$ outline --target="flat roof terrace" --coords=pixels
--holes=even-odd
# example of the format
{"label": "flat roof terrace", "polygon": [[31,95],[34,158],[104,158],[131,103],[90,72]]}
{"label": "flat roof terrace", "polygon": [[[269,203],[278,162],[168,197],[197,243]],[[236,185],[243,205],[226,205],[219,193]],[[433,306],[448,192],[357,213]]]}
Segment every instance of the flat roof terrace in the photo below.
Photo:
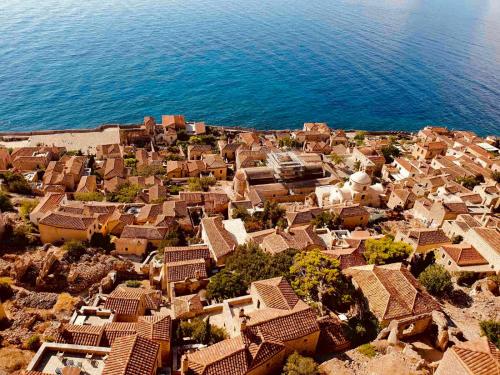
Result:
{"label": "flat roof terrace", "polygon": [[35,356],[27,367],[27,371],[36,371],[51,374],[62,374],[64,368],[72,368],[72,374],[100,375],[103,371],[105,362],[111,350],[110,348],[77,345],[54,343],[44,343],[37,352]]}

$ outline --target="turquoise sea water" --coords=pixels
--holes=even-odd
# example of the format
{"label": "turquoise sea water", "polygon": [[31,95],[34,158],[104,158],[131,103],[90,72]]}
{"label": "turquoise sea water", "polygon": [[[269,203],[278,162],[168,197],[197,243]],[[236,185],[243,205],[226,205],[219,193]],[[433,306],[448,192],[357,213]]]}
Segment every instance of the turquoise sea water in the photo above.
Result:
{"label": "turquoise sea water", "polygon": [[0,130],[16,130],[87,127],[105,123],[130,123],[142,121],[144,115],[159,116],[163,113],[183,113],[190,119],[225,125],[244,125],[260,128],[293,128],[307,121],[326,121],[335,127],[414,130],[428,124],[443,124],[452,128],[471,129],[481,134],[500,133],[500,0],[120,0],[0,0]]}

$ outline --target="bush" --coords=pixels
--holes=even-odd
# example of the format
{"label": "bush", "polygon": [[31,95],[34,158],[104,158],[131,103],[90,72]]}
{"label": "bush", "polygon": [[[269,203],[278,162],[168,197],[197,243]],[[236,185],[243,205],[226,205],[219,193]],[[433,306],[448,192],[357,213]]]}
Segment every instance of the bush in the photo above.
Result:
{"label": "bush", "polygon": [[463,241],[463,237],[460,235],[456,235],[454,236],[453,236],[451,240],[453,244],[458,244],[462,242]]}
{"label": "bush", "polygon": [[195,342],[200,344],[211,345],[221,341],[228,337],[228,336],[225,330],[219,327],[210,324],[209,319],[205,320],[200,318],[196,318],[190,321],[181,321],[177,333],[177,339],[181,339],[184,337],[189,337]]}
{"label": "bush", "polygon": [[226,299],[238,297],[244,295],[247,290],[242,274],[224,269],[223,270],[211,278],[206,290],[206,297],[209,299],[213,299],[219,302],[221,302]]}
{"label": "bush", "polygon": [[137,159],[134,157],[130,158],[125,158],[124,161],[125,166],[131,168],[135,168],[137,163]]}
{"label": "bush", "polygon": [[0,281],[0,302],[3,302],[11,298],[14,294],[13,290],[11,286],[12,280],[9,278],[1,278]]}
{"label": "bush", "polygon": [[19,210],[21,216],[26,220],[28,219],[29,215],[38,204],[40,202],[36,199],[23,199],[21,202]]}
{"label": "bush", "polygon": [[24,341],[23,346],[24,349],[35,351],[40,347],[41,341],[40,336],[36,334],[35,334],[31,336],[26,340]]}
{"label": "bush", "polygon": [[102,193],[96,192],[76,192],[78,193],[74,193],[74,197],[76,199],[74,200],[87,202],[92,201],[99,201],[99,202],[104,200],[104,196]]}
{"label": "bush", "polygon": [[456,277],[457,275],[457,284],[461,286],[471,286],[474,282],[478,280],[478,273],[470,271],[464,271],[462,272],[457,272]]}
{"label": "bush", "polygon": [[104,235],[101,233],[95,232],[91,238],[90,245],[91,247],[98,248],[102,249],[108,252],[115,250],[115,245],[112,241],[111,243],[111,238],[110,234]]}
{"label": "bush", "polygon": [[366,260],[370,264],[374,264],[379,265],[397,262],[399,262],[407,258],[411,254],[412,250],[411,246],[405,242],[395,241],[391,238],[386,236],[380,239],[369,239],[365,241],[365,251],[363,254]]}
{"label": "bush", "polygon": [[11,211],[13,210],[13,206],[11,201],[9,197],[4,193],[0,191],[0,211],[3,212],[7,211]]}
{"label": "bush", "polygon": [[112,192],[107,195],[107,200],[111,202],[126,203],[133,203],[137,195],[142,189],[140,186],[131,184],[130,183],[126,183],[119,186],[115,192]]}
{"label": "bush", "polygon": [[366,356],[370,358],[372,358],[376,356],[377,352],[375,347],[371,344],[367,343],[362,345],[357,348],[357,351]]}
{"label": "bush", "polygon": [[295,352],[288,357],[285,365],[282,372],[282,375],[316,375],[320,374],[318,365],[313,358],[307,357]]}
{"label": "bush", "polygon": [[418,279],[428,292],[436,296],[441,296],[451,291],[453,287],[450,273],[441,265],[437,264],[433,264],[425,269],[419,276]]}
{"label": "bush", "polygon": [[188,190],[191,191],[208,191],[210,186],[212,186],[216,184],[216,179],[213,177],[203,177],[199,178],[197,177],[193,177],[188,179]]}
{"label": "bush", "polygon": [[151,176],[161,176],[165,175],[166,171],[166,170],[163,166],[153,165],[142,165],[138,167],[137,168],[137,174],[140,176],[146,176],[144,177]]}
{"label": "bush", "polygon": [[63,256],[65,260],[71,263],[73,263],[77,262],[80,258],[86,251],[86,247],[84,243],[80,241],[72,240],[65,242],[62,248],[67,253]]}
{"label": "bush", "polygon": [[493,172],[491,176],[492,178],[495,182],[500,183],[500,172],[494,171],[496,172]]}
{"label": "bush", "polygon": [[142,283],[138,280],[127,280],[125,284],[126,284],[127,287],[133,288],[137,288],[141,287]]}
{"label": "bush", "polygon": [[485,320],[487,321],[482,321],[479,323],[481,332],[482,335],[487,337],[491,342],[495,344],[498,349],[500,349],[500,321],[490,320]]}
{"label": "bush", "polygon": [[18,173],[6,172],[3,174],[4,182],[8,191],[12,193],[15,193],[24,195],[28,195],[32,194],[32,190],[30,186],[26,180],[25,180],[24,176]]}

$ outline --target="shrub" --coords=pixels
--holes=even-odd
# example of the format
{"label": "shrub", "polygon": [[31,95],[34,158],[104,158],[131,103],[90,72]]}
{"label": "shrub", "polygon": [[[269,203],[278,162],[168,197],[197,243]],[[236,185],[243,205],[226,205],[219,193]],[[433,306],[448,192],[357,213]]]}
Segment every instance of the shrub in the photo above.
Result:
{"label": "shrub", "polygon": [[167,188],[169,193],[173,195],[178,195],[179,193],[179,192],[183,190],[183,188],[182,186],[174,185],[169,185]]}
{"label": "shrub", "polygon": [[221,302],[226,299],[237,297],[245,294],[247,289],[242,274],[224,269],[223,270],[211,278],[206,290],[206,295],[208,299],[213,299],[219,302]]}
{"label": "shrub", "polygon": [[408,257],[411,253],[412,249],[410,245],[404,242],[394,241],[391,237],[386,236],[380,239],[369,239],[365,241],[365,251],[363,254],[366,260],[370,264],[375,264],[379,265],[402,261]]}
{"label": "shrub", "polygon": [[84,243],[80,241],[72,240],[65,242],[62,248],[67,253],[63,256],[65,260],[71,263],[73,263],[77,262],[80,258],[86,251],[86,247]]}
{"label": "shrub", "polygon": [[318,365],[313,358],[307,357],[294,352],[288,357],[285,365],[282,372],[282,375],[316,375],[320,374]]}
{"label": "shrub", "polygon": [[125,284],[126,284],[127,287],[133,288],[137,288],[141,287],[142,283],[138,280],[127,280]]}
{"label": "shrub", "polygon": [[166,170],[163,166],[153,165],[142,165],[138,167],[137,168],[137,174],[140,176],[146,176],[144,177],[151,176],[161,176],[165,175],[166,171]]}
{"label": "shrub", "polygon": [[196,318],[190,321],[181,321],[179,325],[177,333],[178,339],[182,339],[184,337],[189,337],[197,343],[208,345],[214,344],[227,338],[228,336],[225,330],[219,327],[210,324],[209,319],[205,320],[200,318]]}
{"label": "shrub", "polygon": [[494,181],[495,179],[495,182],[500,183],[500,172],[494,171],[496,172],[493,172],[491,176]]}
{"label": "shrub", "polygon": [[135,168],[137,163],[137,159],[134,157],[130,158],[125,158],[124,161],[125,166],[131,168]]}
{"label": "shrub", "polygon": [[188,190],[191,191],[208,191],[210,186],[212,186],[216,184],[216,179],[213,177],[204,177],[200,178],[196,177],[193,177],[188,179]]}
{"label": "shrub", "polygon": [[428,292],[432,294],[437,296],[441,296],[451,291],[453,287],[450,273],[441,265],[437,264],[433,264],[428,267],[419,275],[418,279]]}
{"label": "shrub", "polygon": [[28,219],[29,215],[38,204],[40,202],[36,199],[23,199],[21,202],[19,210],[20,214],[25,220]]}
{"label": "shrub", "polygon": [[95,248],[99,248],[109,252],[115,249],[115,245],[112,241],[111,243],[111,238],[110,234],[104,235],[101,233],[95,232],[91,238],[90,242],[90,246]]}
{"label": "shrub", "polygon": [[126,183],[119,186],[116,191],[108,194],[107,200],[111,202],[126,203],[133,203],[137,195],[142,189],[140,186],[131,184],[130,183]]}
{"label": "shrub", "polygon": [[452,237],[452,240],[451,238],[453,244],[458,244],[462,242],[463,241],[463,237],[460,235],[456,235]]}
{"label": "shrub", "polygon": [[4,212],[7,211],[11,211],[13,210],[13,206],[11,201],[9,197],[4,193],[0,191],[0,211]]}
{"label": "shrub", "polygon": [[487,321],[482,321],[479,323],[481,331],[481,334],[485,336],[492,342],[496,345],[496,347],[500,349],[500,321],[490,320],[485,320]]}
{"label": "shrub", "polygon": [[35,351],[40,347],[41,341],[40,336],[36,334],[35,334],[31,336],[26,340],[24,341],[23,346],[24,349]]}
{"label": "shrub", "polygon": [[461,271],[463,272],[459,272],[456,274],[457,278],[457,284],[463,286],[471,286],[477,279],[478,281],[478,273],[470,271]]}
{"label": "shrub", "polygon": [[357,348],[357,351],[366,356],[370,358],[374,358],[377,353],[376,348],[371,344],[367,343],[362,345]]}
{"label": "shrub", "polygon": [[13,173],[8,171],[3,174],[4,181],[8,191],[12,193],[27,195],[32,194],[32,190],[30,186],[24,177],[24,176],[18,173]]}

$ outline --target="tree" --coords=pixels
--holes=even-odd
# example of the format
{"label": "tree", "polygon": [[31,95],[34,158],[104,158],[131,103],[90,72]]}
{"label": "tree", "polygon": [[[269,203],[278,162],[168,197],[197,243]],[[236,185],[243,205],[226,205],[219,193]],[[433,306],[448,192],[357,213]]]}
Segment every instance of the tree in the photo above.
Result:
{"label": "tree", "polygon": [[479,323],[481,331],[481,335],[486,336],[491,342],[495,344],[498,349],[500,349],[500,321],[492,320],[485,320],[487,321],[482,321]]}
{"label": "tree", "polygon": [[332,152],[329,157],[335,165],[342,164],[344,161],[344,157],[341,156],[337,154]]}
{"label": "tree", "polygon": [[328,211],[323,211],[322,213],[318,215],[313,219],[311,223],[318,228],[323,228],[325,227],[331,230],[336,228],[340,224],[340,220],[339,216],[332,212]]}
{"label": "tree", "polygon": [[119,186],[115,192],[108,193],[107,200],[111,202],[126,203],[133,203],[137,195],[142,189],[140,186],[131,184],[130,183],[126,183]]}
{"label": "tree", "polygon": [[441,265],[437,264],[433,264],[428,267],[419,275],[418,279],[428,292],[432,294],[437,296],[441,296],[448,292],[450,292],[453,288],[451,277],[451,274]]}
{"label": "tree", "polygon": [[22,218],[26,220],[28,219],[29,215],[38,204],[40,202],[36,199],[23,199],[21,202],[19,209],[19,212]]}
{"label": "tree", "polygon": [[198,344],[212,345],[227,338],[227,332],[223,329],[214,325],[210,324],[209,319],[205,321],[200,318],[196,318],[189,321],[181,321],[178,327],[177,334],[177,339],[181,339],[184,337],[189,337]]}
{"label": "tree", "polygon": [[137,164],[138,161],[137,160],[135,157],[130,157],[132,158],[125,158],[124,161],[125,166],[131,168],[135,168]]}
{"label": "tree", "polygon": [[75,192],[74,195],[75,200],[87,202],[92,201],[103,201],[105,196],[101,193],[97,192]]}
{"label": "tree", "polygon": [[137,174],[140,176],[145,176],[143,177],[152,176],[161,176],[165,175],[166,171],[166,170],[163,166],[159,165],[142,165],[138,167],[137,168]]}
{"label": "tree", "polygon": [[288,357],[285,365],[282,372],[282,375],[316,375],[320,374],[318,365],[313,358],[307,357],[301,355],[295,352]]}
{"label": "tree", "polygon": [[462,242],[463,241],[463,237],[460,235],[457,235],[453,236],[451,240],[452,240],[452,244],[458,244]]}
{"label": "tree", "polygon": [[286,212],[285,209],[280,206],[278,202],[272,201],[265,201],[262,219],[265,224],[267,228],[275,228],[278,223],[281,219],[283,219]]}
{"label": "tree", "polygon": [[65,242],[62,248],[65,252],[64,259],[71,263],[74,263],[78,261],[83,254],[85,254],[86,250],[86,246],[83,242],[74,240],[70,240]]}
{"label": "tree", "polygon": [[399,262],[407,258],[412,253],[412,247],[407,243],[399,241],[395,241],[391,238],[387,236],[380,239],[367,239],[365,242],[365,250],[363,254],[366,260],[370,264],[374,264],[379,265],[397,262]]}
{"label": "tree", "polygon": [[127,287],[133,288],[137,288],[141,287],[142,283],[138,280],[127,280],[125,284],[126,284]]}
{"label": "tree", "polygon": [[202,177],[200,178],[196,177],[192,177],[188,179],[188,190],[191,191],[208,191],[210,186],[212,186],[216,184],[216,179],[213,177]]}
{"label": "tree", "polygon": [[278,142],[280,148],[296,148],[300,146],[300,144],[297,140],[290,137],[285,137],[281,139]]}
{"label": "tree", "polygon": [[0,191],[0,211],[2,212],[9,211],[13,210],[13,206],[11,201],[9,197],[4,193]]}
{"label": "tree", "polygon": [[455,181],[470,190],[473,190],[475,186],[476,186],[484,182],[484,177],[481,175],[476,176],[456,177]]}
{"label": "tree", "polygon": [[32,190],[30,186],[24,177],[24,176],[18,173],[15,173],[8,171],[2,174],[7,190],[10,192],[24,195],[28,195],[32,194]]}
{"label": "tree", "polygon": [[499,171],[495,171],[494,173],[493,171],[491,176],[494,181],[498,183],[500,183],[500,173]]}
{"label": "tree", "polygon": [[386,146],[381,149],[383,155],[386,163],[391,163],[393,162],[395,157],[399,157],[401,155],[401,151],[393,144],[395,143],[390,143],[390,144]]}
{"label": "tree", "polygon": [[358,146],[364,145],[363,144],[365,139],[366,133],[365,131],[357,131],[354,137],[354,139],[356,142]]}
{"label": "tree", "polygon": [[319,249],[310,251],[297,253],[294,259],[294,262],[290,268],[290,272],[293,279],[292,286],[296,293],[300,296],[305,298],[310,302],[317,303],[321,314],[324,314],[324,307],[325,300],[329,297],[335,297],[334,307],[339,307],[352,302],[352,286],[341,272],[339,261],[322,253]]}
{"label": "tree", "polygon": [[358,160],[354,163],[353,167],[355,171],[360,171],[361,169],[361,162]]}
{"label": "tree", "polygon": [[239,273],[225,269],[223,270],[211,278],[206,291],[207,298],[216,300],[217,302],[221,302],[226,299],[237,297],[245,294],[247,289],[243,276]]}

